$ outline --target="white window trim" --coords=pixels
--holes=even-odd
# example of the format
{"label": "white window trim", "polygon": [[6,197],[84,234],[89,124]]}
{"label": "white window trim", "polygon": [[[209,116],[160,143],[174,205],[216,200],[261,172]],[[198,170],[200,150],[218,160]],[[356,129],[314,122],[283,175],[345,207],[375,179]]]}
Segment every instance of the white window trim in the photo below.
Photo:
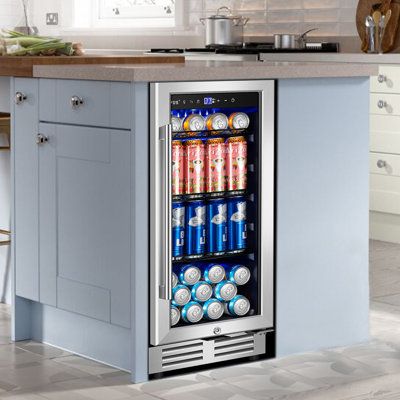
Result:
{"label": "white window trim", "polygon": [[119,20],[119,26],[117,27],[109,23],[99,24],[97,19],[95,23],[95,15],[98,15],[97,0],[91,0],[92,5],[91,8],[96,10],[91,15],[90,26],[84,27],[74,27],[74,2],[70,0],[62,3],[63,24],[60,28],[60,34],[66,34],[71,36],[84,34],[90,36],[100,34],[106,35],[107,34],[129,36],[154,36],[173,31],[182,32],[187,32],[188,27],[184,18],[186,5],[184,0],[176,0],[175,11],[175,24],[172,26],[159,27],[139,26],[132,26],[132,21],[128,19],[122,20],[124,19]]}

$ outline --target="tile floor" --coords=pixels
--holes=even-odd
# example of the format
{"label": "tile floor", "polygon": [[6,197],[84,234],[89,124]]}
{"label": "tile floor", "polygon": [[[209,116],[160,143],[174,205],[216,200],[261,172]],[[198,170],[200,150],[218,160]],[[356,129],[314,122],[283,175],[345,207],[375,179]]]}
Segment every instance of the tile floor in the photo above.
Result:
{"label": "tile floor", "polygon": [[10,313],[9,307],[0,304],[0,399],[29,400],[53,399],[58,400],[123,400],[127,399],[146,400],[255,400],[259,399],[346,400],[400,400],[400,246],[381,242],[371,242],[371,343],[362,345],[292,356],[276,360],[259,362],[213,370],[135,385],[130,384],[128,374],[57,349],[34,342],[9,343]]}

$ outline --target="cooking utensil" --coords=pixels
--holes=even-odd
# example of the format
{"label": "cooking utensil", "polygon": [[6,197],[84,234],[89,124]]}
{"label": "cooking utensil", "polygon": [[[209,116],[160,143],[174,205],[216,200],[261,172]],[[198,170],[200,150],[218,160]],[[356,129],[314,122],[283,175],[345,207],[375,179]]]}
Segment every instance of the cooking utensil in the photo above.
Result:
{"label": "cooking utensil", "polygon": [[231,10],[227,7],[220,7],[215,15],[205,18],[200,18],[200,20],[206,28],[206,34],[205,43],[206,47],[233,46],[243,45],[243,30],[249,19],[242,16],[237,16],[233,15]]}
{"label": "cooking utensil", "polygon": [[314,28],[305,32],[300,35],[292,34],[274,34],[274,44],[276,49],[304,49],[306,46],[306,40],[307,34],[318,29],[319,28]]}
{"label": "cooking utensil", "polygon": [[373,12],[372,16],[375,26],[374,37],[376,46],[376,50],[380,51],[380,28],[379,23],[382,16],[382,13],[378,10]]}
{"label": "cooking utensil", "polygon": [[366,18],[365,24],[367,28],[368,48],[367,52],[370,53],[374,53],[376,52],[375,39],[375,24],[373,19],[371,15],[368,15]]}

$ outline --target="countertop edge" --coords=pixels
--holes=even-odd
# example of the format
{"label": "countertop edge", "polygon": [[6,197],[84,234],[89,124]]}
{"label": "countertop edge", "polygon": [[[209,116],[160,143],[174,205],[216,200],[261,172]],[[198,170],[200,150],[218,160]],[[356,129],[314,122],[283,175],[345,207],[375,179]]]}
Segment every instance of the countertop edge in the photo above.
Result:
{"label": "countertop edge", "polygon": [[206,81],[248,79],[252,80],[263,79],[285,79],[363,77],[378,75],[378,65],[374,64],[303,62],[250,62],[246,63],[222,62],[188,62],[184,64],[115,65],[67,66],[60,65],[54,66],[46,66],[38,65],[33,67],[33,77],[40,78],[67,79],[113,81],[157,82],[168,81]]}

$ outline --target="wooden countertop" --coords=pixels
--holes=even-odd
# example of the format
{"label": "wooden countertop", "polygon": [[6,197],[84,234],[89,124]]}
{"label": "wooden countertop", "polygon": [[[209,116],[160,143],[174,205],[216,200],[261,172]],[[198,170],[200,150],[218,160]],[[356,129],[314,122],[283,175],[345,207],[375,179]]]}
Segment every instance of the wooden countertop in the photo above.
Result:
{"label": "wooden countertop", "polygon": [[56,65],[113,65],[128,64],[132,65],[139,64],[159,64],[184,63],[186,59],[182,56],[150,55],[86,55],[84,56],[0,56],[0,76],[33,77],[33,67],[41,65],[51,66]]}

